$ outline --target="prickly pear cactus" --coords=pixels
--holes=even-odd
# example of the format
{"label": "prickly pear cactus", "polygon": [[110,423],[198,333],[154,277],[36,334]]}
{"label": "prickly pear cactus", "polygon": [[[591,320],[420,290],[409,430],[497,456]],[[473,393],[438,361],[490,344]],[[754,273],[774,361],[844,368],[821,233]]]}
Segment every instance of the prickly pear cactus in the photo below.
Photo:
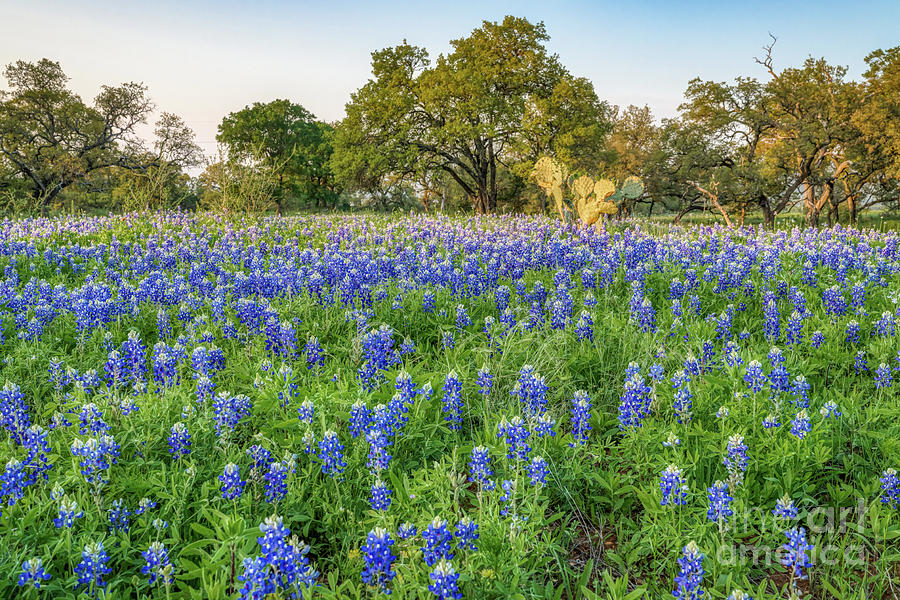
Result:
{"label": "prickly pear cactus", "polygon": [[632,176],[625,179],[621,191],[624,197],[629,200],[633,200],[639,198],[643,192],[643,184],[639,178],[634,176]]}
{"label": "prickly pear cactus", "polygon": [[581,220],[585,221],[586,217],[585,215],[591,202],[590,198],[593,193],[594,181],[590,176],[582,175],[569,182],[569,186],[574,196],[574,208]]}
{"label": "prickly pear cactus", "polygon": [[563,163],[549,156],[542,156],[535,164],[532,175],[539,187],[541,187],[548,198],[552,196],[561,220],[565,221],[565,208],[562,187],[568,175],[568,169]]}
{"label": "prickly pear cactus", "polygon": [[608,179],[600,179],[595,182],[594,193],[599,201],[606,201],[616,190],[614,182]]}

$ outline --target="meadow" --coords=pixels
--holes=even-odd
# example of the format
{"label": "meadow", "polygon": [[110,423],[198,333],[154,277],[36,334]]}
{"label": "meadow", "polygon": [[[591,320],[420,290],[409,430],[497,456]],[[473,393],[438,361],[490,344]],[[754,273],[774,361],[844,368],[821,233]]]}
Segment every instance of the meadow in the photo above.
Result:
{"label": "meadow", "polygon": [[900,236],[897,232],[840,228],[776,230],[622,220],[599,230],[535,216],[461,217],[338,215],[258,217],[172,212],[99,217],[4,220],[0,226],[0,314],[2,318],[0,598],[406,598],[635,599],[642,598],[896,598],[900,584],[900,423],[895,380],[900,374],[896,322],[900,315]]}

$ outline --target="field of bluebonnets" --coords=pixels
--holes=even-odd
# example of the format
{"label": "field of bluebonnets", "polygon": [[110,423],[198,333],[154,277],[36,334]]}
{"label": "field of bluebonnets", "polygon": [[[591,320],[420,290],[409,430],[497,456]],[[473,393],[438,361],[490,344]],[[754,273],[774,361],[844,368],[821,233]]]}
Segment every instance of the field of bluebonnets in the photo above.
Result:
{"label": "field of bluebonnets", "polygon": [[841,229],[776,231],[619,222],[602,232],[534,217],[470,218],[315,216],[248,218],[170,213],[97,218],[5,220],[0,228],[3,442],[0,597],[213,598],[516,598],[872,598],[897,598],[900,525],[900,422],[897,401],[900,235]]}

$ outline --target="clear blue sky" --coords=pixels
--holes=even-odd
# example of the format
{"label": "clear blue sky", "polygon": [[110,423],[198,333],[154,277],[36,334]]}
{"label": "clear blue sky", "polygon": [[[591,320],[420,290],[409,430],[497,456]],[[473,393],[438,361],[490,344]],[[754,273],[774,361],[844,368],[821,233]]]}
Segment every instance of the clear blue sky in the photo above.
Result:
{"label": "clear blue sky", "polygon": [[896,0],[865,2],[745,2],[632,1],[604,2],[507,2],[453,0],[423,8],[413,2],[345,1],[296,2],[265,0],[252,2],[212,1],[0,0],[0,65],[21,58],[31,60],[47,57],[60,61],[76,91],[91,99],[101,83],[146,82],[158,108],[180,114],[194,128],[205,151],[213,151],[216,126],[224,115],[254,101],[284,97],[300,103],[324,120],[338,120],[349,95],[369,78],[369,52],[407,40],[427,48],[433,56],[448,49],[448,40],[464,36],[484,20],[498,20],[510,13],[546,23],[551,47],[574,74],[591,78],[600,97],[618,105],[648,104],[658,116],[674,116],[687,82],[695,76],[722,81],[743,74],[766,75],[753,61],[771,31],[779,37],[775,53],[777,67],[796,65],[809,55],[826,57],[831,62],[848,66],[852,78],[862,74],[865,54],[876,48],[900,45],[900,3]]}

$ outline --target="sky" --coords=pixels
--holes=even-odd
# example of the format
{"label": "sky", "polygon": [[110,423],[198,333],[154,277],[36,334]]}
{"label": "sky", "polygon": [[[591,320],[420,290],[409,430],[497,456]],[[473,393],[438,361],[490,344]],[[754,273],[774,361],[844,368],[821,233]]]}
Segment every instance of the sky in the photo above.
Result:
{"label": "sky", "polygon": [[465,36],[485,20],[496,21],[508,13],[545,23],[550,39],[548,47],[573,74],[591,79],[600,98],[617,105],[649,105],[657,117],[674,117],[689,79],[729,80],[740,75],[767,76],[754,60],[772,33],[779,37],[774,52],[776,69],[799,64],[810,55],[849,67],[849,77],[858,79],[865,70],[864,57],[873,49],[900,46],[900,1],[886,0],[866,2],[720,1],[657,0],[507,2],[459,0],[438,3],[386,1],[169,1],[0,0],[0,66],[19,59],[34,61],[46,57],[60,62],[74,90],[86,100],[93,98],[101,85],[137,81],[145,83],[158,109],[179,114],[197,134],[197,140],[207,153],[214,154],[216,129],[223,116],[254,102],[287,98],[302,105],[324,121],[340,120],[350,95],[370,77],[370,52],[404,41],[427,48],[432,57],[448,50],[450,40]]}

